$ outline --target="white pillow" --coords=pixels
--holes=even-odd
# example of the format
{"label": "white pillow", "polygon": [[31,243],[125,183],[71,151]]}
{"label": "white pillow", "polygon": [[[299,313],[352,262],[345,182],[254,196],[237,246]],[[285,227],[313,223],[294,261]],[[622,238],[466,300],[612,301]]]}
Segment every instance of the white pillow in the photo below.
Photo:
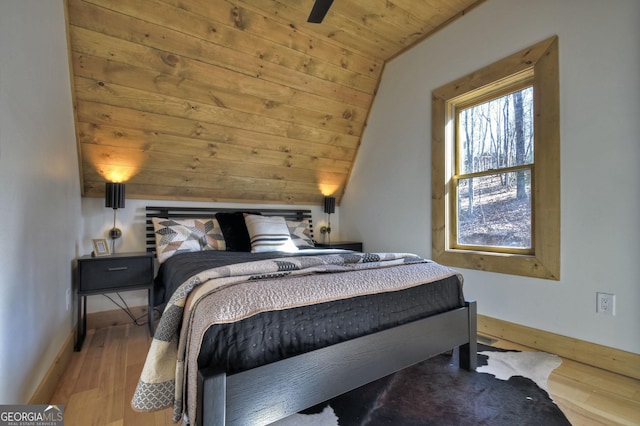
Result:
{"label": "white pillow", "polygon": [[265,216],[245,214],[245,221],[250,238],[251,244],[251,249],[252,253],[277,251],[290,252],[295,252],[299,250],[292,240],[285,219],[279,216]]}

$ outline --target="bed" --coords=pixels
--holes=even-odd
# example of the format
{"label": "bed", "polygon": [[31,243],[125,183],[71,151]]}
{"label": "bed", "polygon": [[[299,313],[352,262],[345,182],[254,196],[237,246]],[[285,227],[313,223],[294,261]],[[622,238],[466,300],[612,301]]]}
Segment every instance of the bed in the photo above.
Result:
{"label": "bed", "polygon": [[[268,424],[455,347],[460,347],[460,367],[472,371],[476,366],[476,302],[463,299],[461,277],[442,266],[410,254],[374,254],[335,250],[314,250],[311,211],[291,209],[245,210],[147,207],[147,249],[156,252],[162,264],[156,282],[157,303],[184,307],[178,324],[191,343],[180,343],[178,362],[181,366],[172,389],[144,389],[153,374],[142,377],[132,404],[135,409],[145,411],[165,407],[151,400],[163,392],[174,391],[175,421],[187,414],[192,425],[251,425]],[[259,248],[261,243],[249,239],[256,253],[248,253],[244,242],[226,240],[215,233],[207,220],[222,219],[220,215],[239,221],[245,214],[259,222],[284,219],[298,250],[288,253]],[[176,250],[158,245],[159,224],[193,220],[198,217],[197,228],[209,233],[199,241],[200,246],[207,245],[208,250]],[[154,357],[154,345],[162,333],[164,317],[170,318],[172,310],[166,308],[147,360]],[[184,285],[192,279],[193,293],[176,299]],[[170,337],[157,344],[165,350]],[[250,237],[257,235],[247,220]],[[229,313],[234,305],[243,311]],[[187,401],[180,400],[178,395],[186,395]]]}

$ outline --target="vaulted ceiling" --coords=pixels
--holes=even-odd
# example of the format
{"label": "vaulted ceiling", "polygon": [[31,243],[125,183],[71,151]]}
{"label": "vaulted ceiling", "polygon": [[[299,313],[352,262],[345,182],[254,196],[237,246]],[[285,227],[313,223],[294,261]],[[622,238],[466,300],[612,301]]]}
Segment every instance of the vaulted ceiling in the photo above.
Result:
{"label": "vaulted ceiling", "polygon": [[224,201],[263,203],[320,204],[323,194],[341,197],[364,132],[369,112],[386,62],[484,1],[480,0],[335,0],[321,24],[306,23],[314,0],[67,0],[72,79],[83,196],[103,196],[105,181],[127,181],[127,198]]}

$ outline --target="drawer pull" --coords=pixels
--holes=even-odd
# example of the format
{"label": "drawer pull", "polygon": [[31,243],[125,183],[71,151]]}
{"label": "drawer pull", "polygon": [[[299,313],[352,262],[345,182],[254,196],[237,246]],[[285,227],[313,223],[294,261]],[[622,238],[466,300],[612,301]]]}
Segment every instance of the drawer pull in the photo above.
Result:
{"label": "drawer pull", "polygon": [[125,266],[122,267],[116,267],[108,268],[108,271],[121,271],[126,270],[129,268]]}

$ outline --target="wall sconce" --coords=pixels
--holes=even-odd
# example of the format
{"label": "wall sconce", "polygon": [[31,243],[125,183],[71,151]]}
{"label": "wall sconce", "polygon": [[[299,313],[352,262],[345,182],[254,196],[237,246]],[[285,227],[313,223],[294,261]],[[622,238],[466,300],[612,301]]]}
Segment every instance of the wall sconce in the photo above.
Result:
{"label": "wall sconce", "polygon": [[336,203],[335,197],[324,197],[324,213],[327,213],[328,217],[328,224],[325,228],[323,225],[320,230],[323,235],[325,232],[328,236],[328,244],[330,244],[331,225],[330,220],[330,215],[335,212],[335,201]]}
{"label": "wall sconce", "polygon": [[122,233],[120,229],[116,227],[116,212],[118,208],[125,208],[125,183],[119,183],[107,182],[105,190],[105,207],[113,209],[114,215],[114,220],[113,227],[109,232],[109,236],[112,240],[112,253],[115,253],[115,240],[121,237]]}

